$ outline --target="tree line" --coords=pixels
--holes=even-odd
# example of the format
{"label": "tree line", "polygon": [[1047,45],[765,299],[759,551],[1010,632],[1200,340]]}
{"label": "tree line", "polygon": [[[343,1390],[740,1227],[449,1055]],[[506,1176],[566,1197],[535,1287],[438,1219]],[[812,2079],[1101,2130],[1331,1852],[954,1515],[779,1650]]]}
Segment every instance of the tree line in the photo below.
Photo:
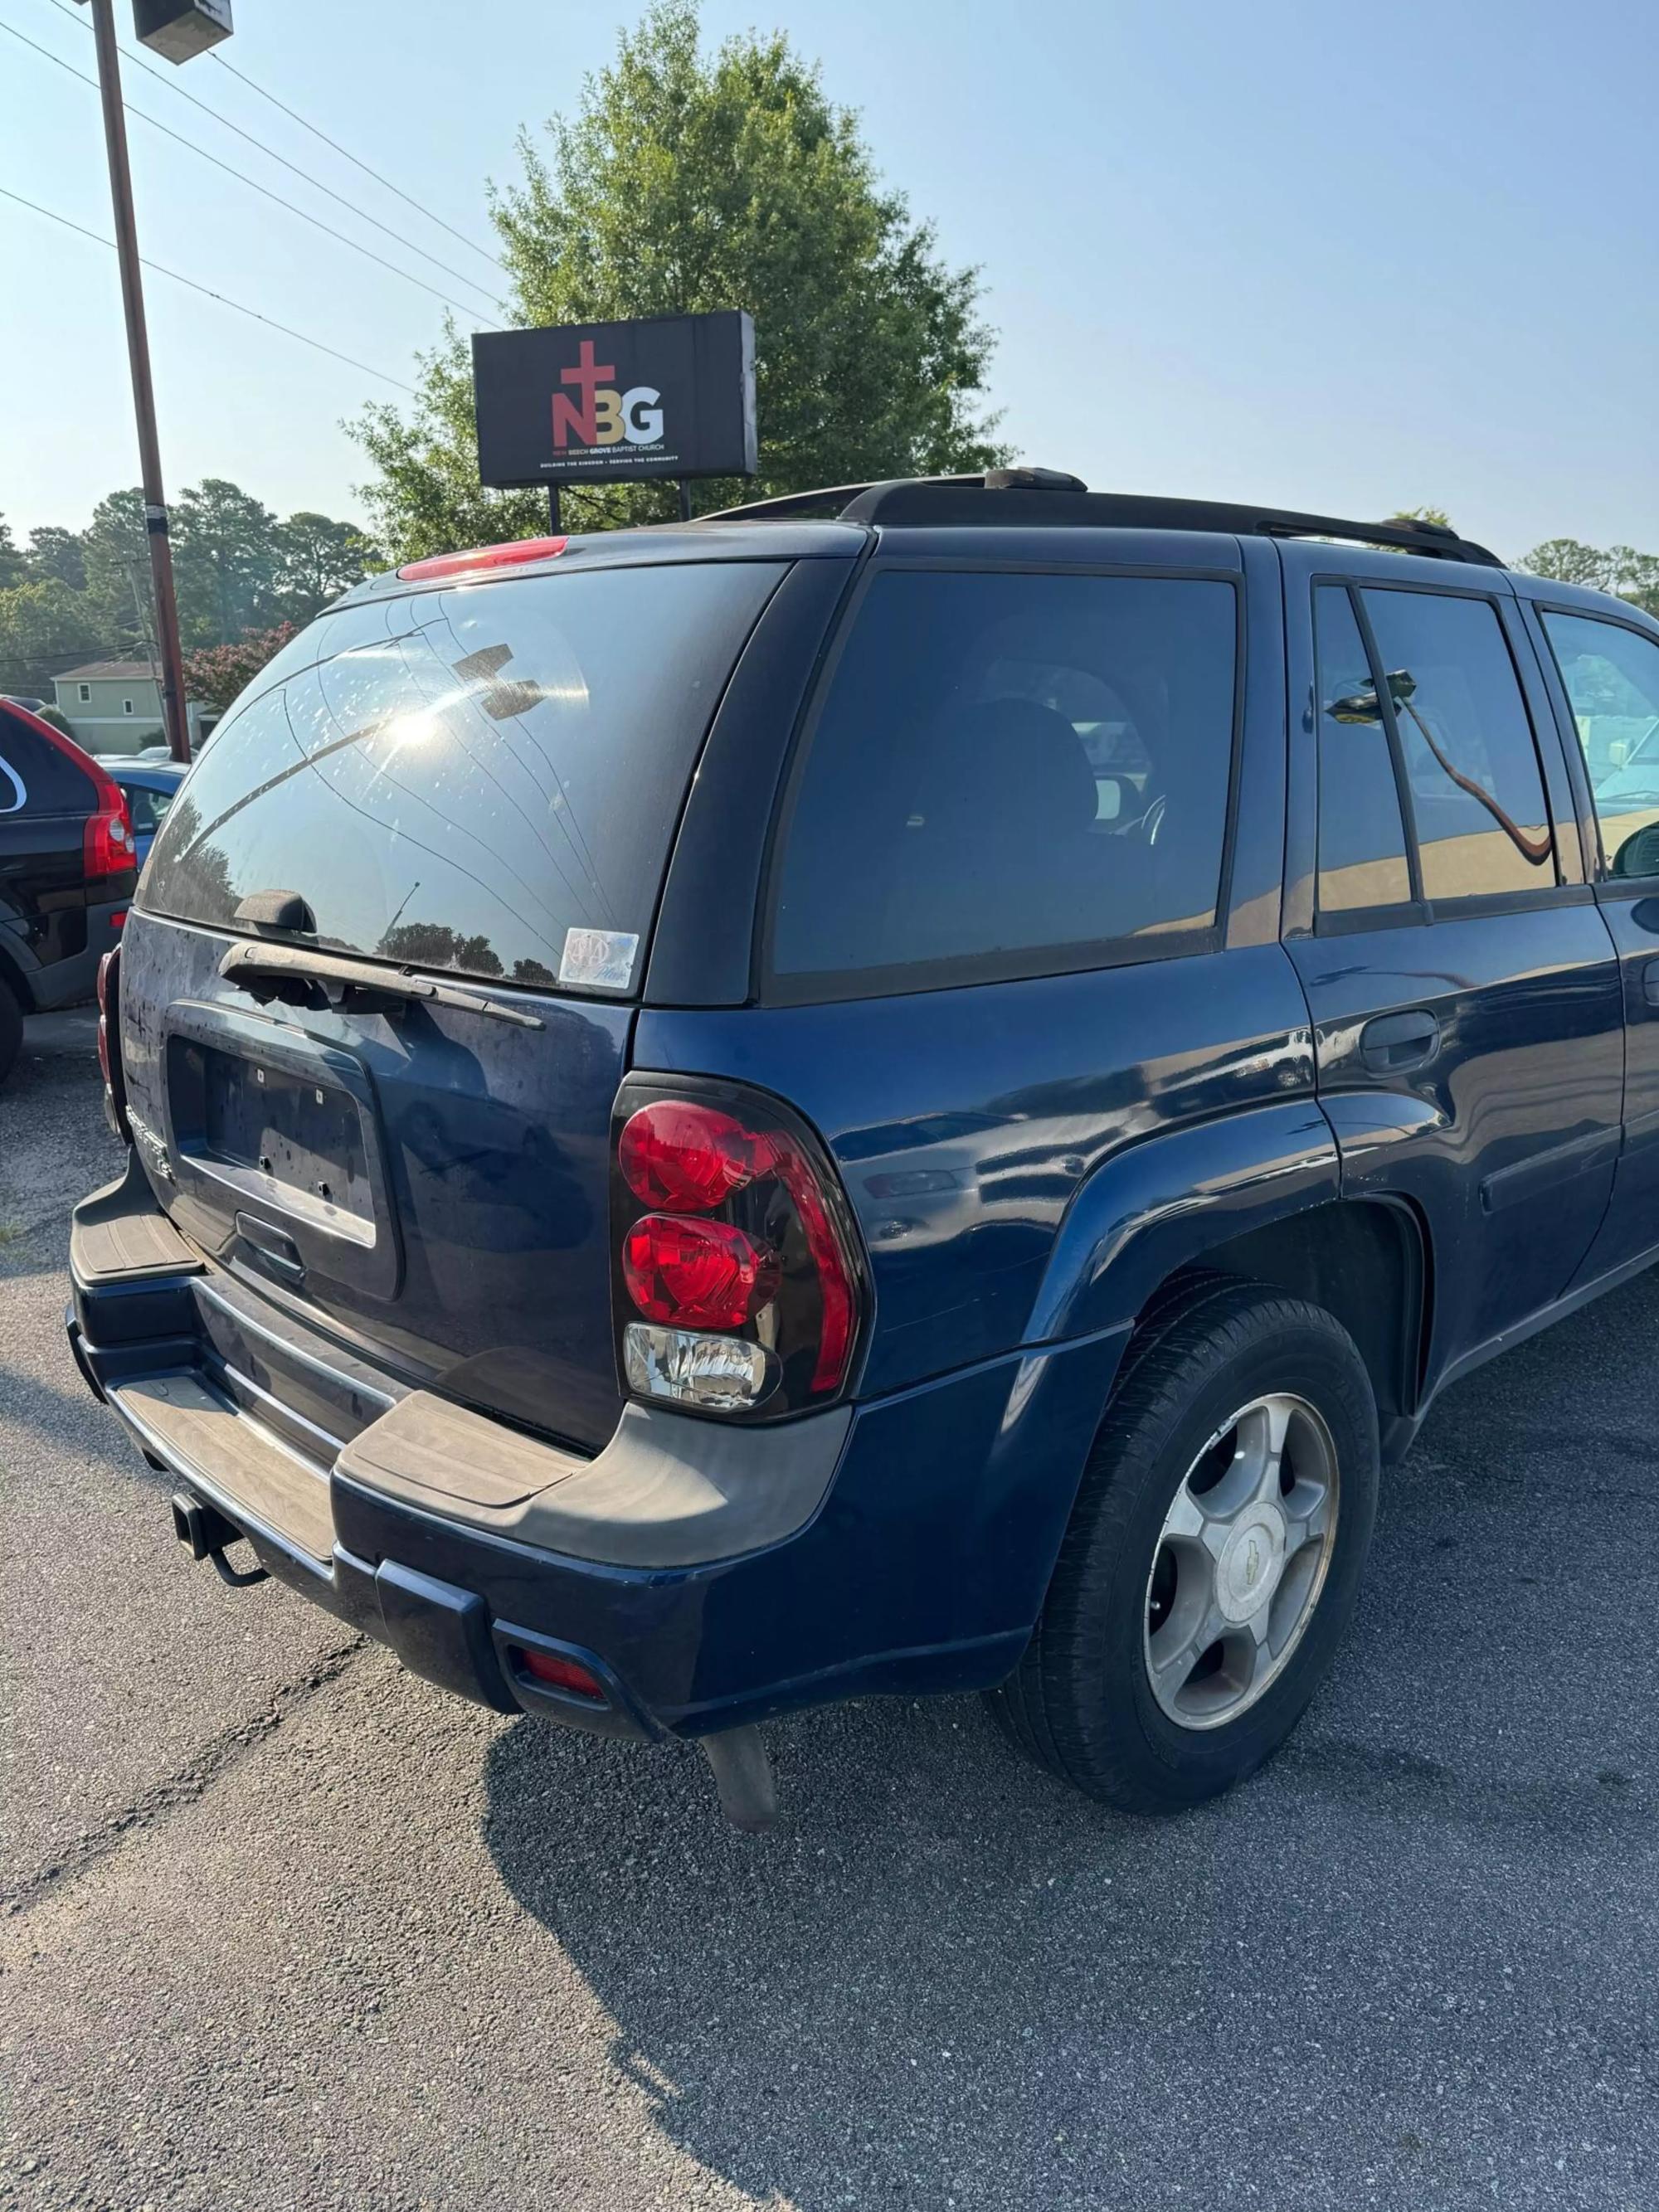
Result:
{"label": "tree line", "polygon": [[[181,639],[187,653],[243,644],[249,637],[308,621],[320,606],[380,564],[378,550],[357,525],[305,510],[283,519],[228,479],[210,477],[183,491],[169,510]],[[99,502],[85,530],[39,526],[21,546],[0,516],[0,691],[51,699],[52,677],[79,663],[99,659],[152,659],[155,629],[143,494],[134,489],[114,491]]]}

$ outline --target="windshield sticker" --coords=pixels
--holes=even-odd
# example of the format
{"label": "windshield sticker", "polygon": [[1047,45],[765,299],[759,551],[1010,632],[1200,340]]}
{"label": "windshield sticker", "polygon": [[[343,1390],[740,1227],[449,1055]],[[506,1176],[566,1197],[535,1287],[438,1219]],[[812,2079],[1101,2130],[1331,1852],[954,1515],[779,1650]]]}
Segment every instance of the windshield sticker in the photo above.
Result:
{"label": "windshield sticker", "polygon": [[630,985],[639,941],[637,933],[574,927],[568,931],[559,970],[560,983],[624,990]]}

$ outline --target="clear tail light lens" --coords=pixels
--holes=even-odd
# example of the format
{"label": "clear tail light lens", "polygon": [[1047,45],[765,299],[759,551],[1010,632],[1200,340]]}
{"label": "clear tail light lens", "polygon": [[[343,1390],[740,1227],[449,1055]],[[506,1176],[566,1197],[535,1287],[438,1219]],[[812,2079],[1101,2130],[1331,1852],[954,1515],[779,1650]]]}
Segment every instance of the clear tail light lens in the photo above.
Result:
{"label": "clear tail light lens", "polygon": [[732,1085],[629,1077],[617,1103],[613,1178],[620,1365],[630,1392],[712,1413],[782,1416],[831,1399],[848,1380],[866,1303],[858,1237],[840,1185],[816,1138],[780,1103]]}

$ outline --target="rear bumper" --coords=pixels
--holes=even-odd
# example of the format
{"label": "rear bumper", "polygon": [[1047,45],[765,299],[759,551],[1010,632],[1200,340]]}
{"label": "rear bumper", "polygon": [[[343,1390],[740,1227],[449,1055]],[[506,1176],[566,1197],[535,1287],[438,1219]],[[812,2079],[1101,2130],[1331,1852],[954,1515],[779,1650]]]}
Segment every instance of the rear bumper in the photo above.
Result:
{"label": "rear bumper", "polygon": [[88,1000],[95,995],[98,967],[103,957],[118,945],[130,899],[88,906],[86,911],[86,943],[82,951],[32,969],[27,978],[35,1012],[54,1011]]}
{"label": "rear bumper", "polygon": [[[834,1409],[767,1433],[666,1414],[623,1428],[599,1459],[584,1463],[422,1392],[408,1395],[343,1445],[297,1448],[295,1424],[252,1379],[228,1366],[206,1311],[216,1273],[170,1230],[134,1167],[123,1190],[96,1194],[76,1211],[69,1335],[82,1375],[120,1416],[144,1454],[244,1535],[270,1573],[393,1649],[411,1671],[500,1711],[533,1710],[607,1735],[696,1736],[847,1695],[971,1690],[1006,1677],[1026,1644],[1123,1340],[1121,1332],[1013,1356],[865,1407]],[[499,1449],[513,1459],[543,1454],[551,1507],[540,1516],[444,1497],[444,1455]],[[542,1648],[576,1660],[605,1687],[603,1702],[546,1686],[525,1672],[523,1654]],[[573,1544],[582,1554],[522,1540],[526,1528]],[[423,1404],[443,1414],[436,1429],[415,1418]]]}

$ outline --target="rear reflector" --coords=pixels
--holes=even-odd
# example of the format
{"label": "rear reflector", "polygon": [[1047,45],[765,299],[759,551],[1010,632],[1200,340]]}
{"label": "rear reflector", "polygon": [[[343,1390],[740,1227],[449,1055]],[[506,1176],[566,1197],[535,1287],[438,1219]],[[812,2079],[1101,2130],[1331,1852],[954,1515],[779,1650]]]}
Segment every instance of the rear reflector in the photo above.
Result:
{"label": "rear reflector", "polygon": [[522,1672],[542,1685],[596,1702],[605,1702],[604,1688],[595,1675],[577,1661],[560,1654],[520,1647],[514,1655]]}
{"label": "rear reflector", "polygon": [[402,566],[397,573],[402,580],[424,580],[471,573],[485,573],[507,567],[542,561],[564,553],[568,543],[568,537],[559,536],[524,540],[426,558]]}

